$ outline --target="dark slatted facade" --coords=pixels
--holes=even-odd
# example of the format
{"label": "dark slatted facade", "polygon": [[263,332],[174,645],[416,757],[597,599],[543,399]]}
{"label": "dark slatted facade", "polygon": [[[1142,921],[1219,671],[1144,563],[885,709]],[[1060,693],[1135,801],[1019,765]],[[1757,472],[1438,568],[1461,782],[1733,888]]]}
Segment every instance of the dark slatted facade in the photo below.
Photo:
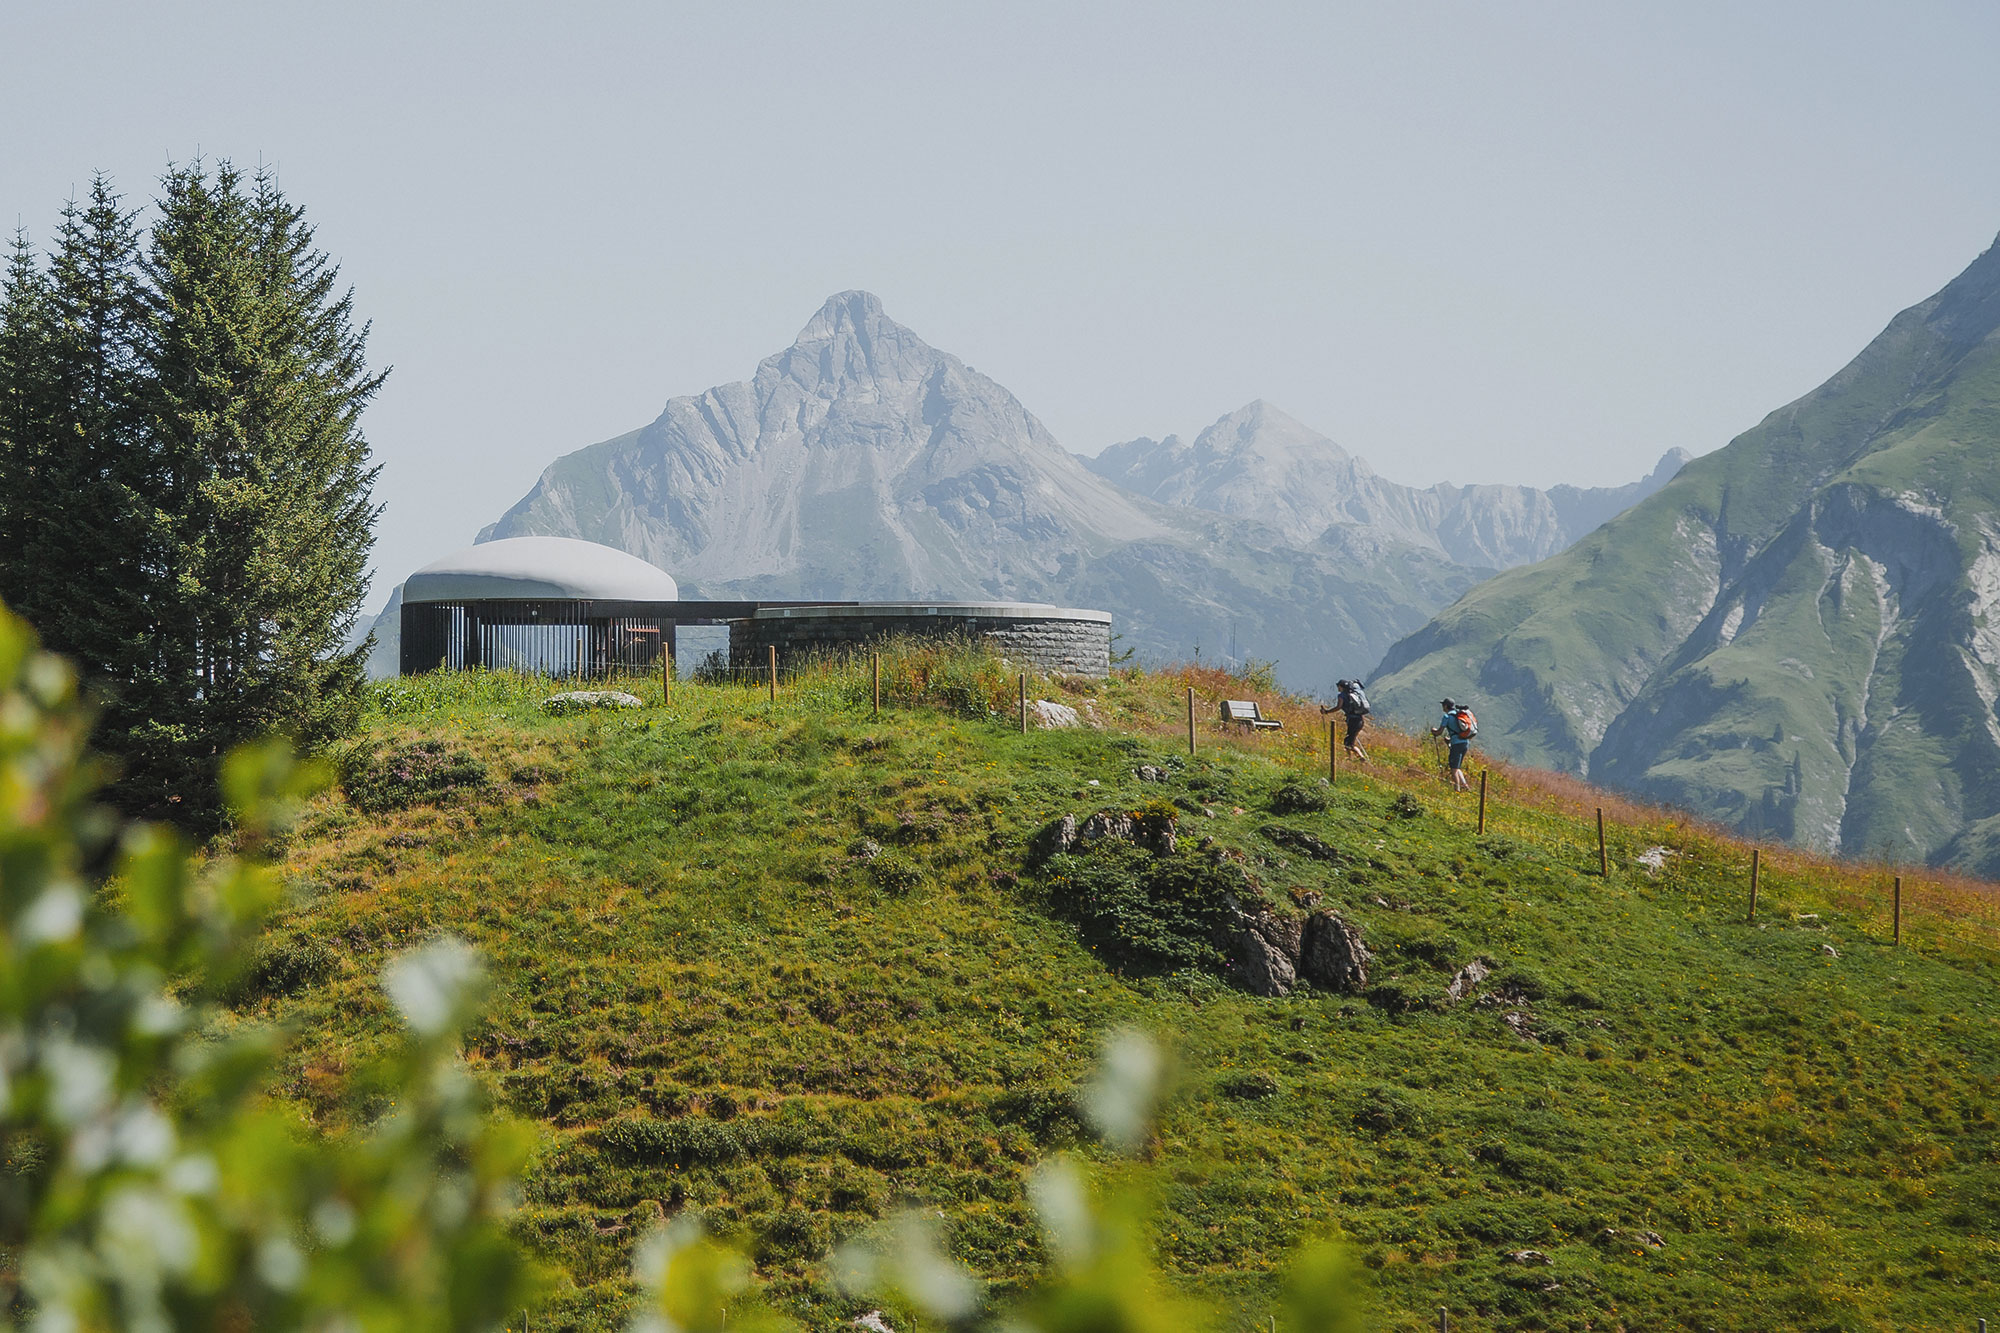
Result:
{"label": "dark slatted facade", "polygon": [[404,676],[439,670],[513,670],[558,677],[595,678],[658,670],[662,654],[673,658],[677,624],[717,624],[752,616],[759,608],[823,603],[769,602],[647,601],[544,599],[489,599],[404,603],[401,615],[400,671]]}

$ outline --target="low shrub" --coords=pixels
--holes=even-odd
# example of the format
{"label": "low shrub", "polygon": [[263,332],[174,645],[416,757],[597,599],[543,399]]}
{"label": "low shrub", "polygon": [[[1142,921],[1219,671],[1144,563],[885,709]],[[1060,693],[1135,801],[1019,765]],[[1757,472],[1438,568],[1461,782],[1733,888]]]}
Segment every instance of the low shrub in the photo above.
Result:
{"label": "low shrub", "polygon": [[687,1117],[668,1120],[638,1119],[616,1120],[602,1127],[597,1134],[605,1151],[617,1159],[636,1165],[687,1165],[733,1161],[755,1145],[745,1143],[746,1138],[755,1138],[734,1127],[706,1117]]}
{"label": "low shrub", "polygon": [[333,949],[320,940],[307,938],[273,939],[262,947],[231,1001],[239,1003],[255,996],[282,996],[295,994],[326,979],[338,966],[338,958]]}
{"label": "low shrub", "polygon": [[1222,1092],[1231,1099],[1250,1101],[1263,1100],[1276,1096],[1281,1089],[1278,1080],[1269,1073],[1258,1071],[1241,1074],[1226,1078],[1219,1085]]}
{"label": "low shrub", "polygon": [[1433,985],[1424,981],[1405,978],[1390,978],[1371,987],[1365,994],[1369,1002],[1391,1014],[1403,1014],[1423,1011],[1438,1007],[1442,993]]}
{"label": "low shrub", "polygon": [[1219,970],[1224,964],[1228,931],[1235,915],[1231,904],[1258,896],[1242,870],[1234,862],[1218,862],[1186,852],[1159,858],[1136,846],[1120,843],[1051,858],[1044,872],[1056,906],[1077,922],[1085,941],[1113,966],[1145,973],[1163,973],[1188,968]]}
{"label": "low shrub", "polygon": [[1363,1089],[1354,1116],[1356,1126],[1377,1135],[1417,1128],[1421,1125],[1421,1116],[1416,1102],[1404,1089],[1388,1083],[1373,1083]]}
{"label": "low shrub", "polygon": [[1287,776],[1273,791],[1269,803],[1269,809],[1278,814],[1303,814],[1323,812],[1329,807],[1332,793],[1330,786],[1324,778],[1310,778],[1296,773]]}
{"label": "low shrub", "polygon": [[868,872],[875,884],[885,892],[898,896],[912,892],[923,882],[922,870],[906,858],[895,852],[884,852],[867,862]]}
{"label": "low shrub", "polygon": [[1514,967],[1499,972],[1490,979],[1489,988],[1494,992],[1529,1001],[1540,1001],[1546,997],[1549,989],[1546,982],[1539,973],[1526,968]]}
{"label": "low shrub", "polygon": [[1073,1091],[1066,1088],[1029,1086],[1012,1090],[997,1097],[991,1105],[990,1114],[996,1121],[1015,1124],[1028,1131],[1039,1143],[1066,1146],[1081,1139],[1088,1125]]}
{"label": "low shrub", "polygon": [[424,740],[393,747],[381,752],[357,750],[344,757],[341,785],[350,802],[365,813],[380,814],[420,804],[436,804],[458,795],[482,793],[492,785],[488,767],[472,754],[437,740]]}
{"label": "low shrub", "polygon": [[693,681],[700,684],[712,685],[729,683],[733,678],[726,649],[717,648],[702,657],[694,666],[690,674]]}

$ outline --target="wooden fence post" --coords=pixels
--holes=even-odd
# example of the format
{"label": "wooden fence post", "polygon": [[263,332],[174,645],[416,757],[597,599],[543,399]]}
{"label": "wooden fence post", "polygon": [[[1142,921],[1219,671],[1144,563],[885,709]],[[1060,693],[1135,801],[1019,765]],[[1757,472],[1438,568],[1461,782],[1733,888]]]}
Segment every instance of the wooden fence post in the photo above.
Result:
{"label": "wooden fence post", "polygon": [[1337,722],[1329,716],[1328,725],[1329,757],[1329,784],[1337,783],[1339,746],[1336,739],[1336,732]]}
{"label": "wooden fence post", "polygon": [[1026,735],[1029,729],[1028,710],[1028,704],[1025,673],[1021,673],[1018,678],[1019,684],[1019,706],[1020,728],[1021,734]]}
{"label": "wooden fence post", "polygon": [[880,652],[871,652],[871,687],[872,705],[871,718],[878,718],[880,710]]}
{"label": "wooden fence post", "polygon": [[1600,873],[1602,878],[1608,878],[1608,857],[1606,847],[1603,812],[1601,806],[1596,811],[1598,848],[1600,859]]}
{"label": "wooden fence post", "polygon": [[673,666],[672,655],[663,650],[661,657],[661,670],[663,693],[663,706],[671,706],[671,701]]}
{"label": "wooden fence post", "polygon": [[1894,880],[1893,901],[1893,943],[1899,946],[1901,933],[1902,899],[1902,881],[1900,876],[1896,876]]}
{"label": "wooden fence post", "polygon": [[1195,755],[1197,751],[1195,709],[1195,692],[1192,687],[1188,687],[1186,692],[1187,706],[1187,730],[1190,757]]}
{"label": "wooden fence post", "polygon": [[776,695],[777,675],[777,651],[776,644],[768,645],[769,700],[774,703]]}
{"label": "wooden fence post", "polygon": [[1749,907],[1748,922],[1755,923],[1760,874],[1760,849],[1753,848],[1751,866]]}
{"label": "wooden fence post", "polygon": [[1487,793],[1488,771],[1482,768],[1480,782],[1477,827],[1476,831],[1477,835],[1483,835],[1486,818],[1486,799]]}

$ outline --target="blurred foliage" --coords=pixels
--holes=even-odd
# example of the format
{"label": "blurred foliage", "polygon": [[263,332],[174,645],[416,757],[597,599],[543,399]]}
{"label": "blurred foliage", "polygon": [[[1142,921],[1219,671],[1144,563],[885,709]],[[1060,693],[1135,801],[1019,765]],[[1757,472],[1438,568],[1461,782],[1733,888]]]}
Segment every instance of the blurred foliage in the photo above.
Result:
{"label": "blurred foliage", "polygon": [[467,947],[447,939],[391,961],[383,981],[406,1026],[392,1052],[358,1074],[380,1109],[371,1124],[350,1133],[323,1133],[268,1096],[282,1035],[227,1019],[219,998],[242,985],[272,984],[275,953],[257,934],[282,891],[263,854],[326,775],[275,744],[239,750],[224,763],[223,786],[234,823],[234,853],[200,860],[167,829],[121,822],[92,801],[101,777],[82,751],[89,724],[67,665],[38,649],[24,624],[0,609],[0,1159],[0,1301],[10,1322],[63,1330],[206,1328],[404,1330],[489,1329],[534,1297],[542,1281],[503,1229],[512,1183],[532,1142],[530,1130],[490,1120],[455,1051],[478,986],[479,966]]}

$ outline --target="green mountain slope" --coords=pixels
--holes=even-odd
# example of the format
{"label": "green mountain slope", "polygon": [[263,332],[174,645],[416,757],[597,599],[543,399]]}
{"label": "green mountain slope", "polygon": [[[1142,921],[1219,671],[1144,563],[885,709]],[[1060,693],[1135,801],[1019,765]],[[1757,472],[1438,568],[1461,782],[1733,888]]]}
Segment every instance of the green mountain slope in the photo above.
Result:
{"label": "green mountain slope", "polygon": [[[1181,1070],[1146,1156],[1160,1263],[1186,1288],[1230,1312],[1227,1327],[1267,1328],[1275,1268],[1302,1239],[1332,1230],[1349,1237],[1372,1287],[1373,1329],[1433,1328],[1439,1304],[1479,1329],[1899,1327],[1970,1325],[2000,1249],[2000,1014],[1990,990],[1993,932],[1916,897],[1898,950],[1871,883],[1802,858],[1769,862],[1761,924],[1742,924],[1743,851],[1665,818],[1612,809],[1610,877],[1598,878],[1591,827],[1532,773],[1496,773],[1483,838],[1410,741],[1382,735],[1371,770],[1315,797],[1325,740],[1314,708],[1264,695],[1284,734],[1225,738],[1205,723],[1199,759],[1178,735],[1183,687],[1198,687],[1202,718],[1255,684],[1218,675],[1130,676],[1054,692],[1100,726],[1018,735],[1007,712],[1015,679],[997,662],[892,658],[881,719],[870,718],[862,671],[811,671],[766,703],[760,690],[686,685],[634,712],[548,718],[537,683],[485,676],[387,683],[339,793],[313,807],[285,862],[300,892],[242,1009],[299,1032],[289,1094],[316,1120],[376,1113],[333,1092],[395,1023],[374,981],[381,956],[443,930],[463,934],[491,959],[496,992],[467,1053],[477,1077],[544,1136],[518,1223],[567,1277],[534,1329],[619,1328],[632,1243],[649,1220],[690,1207],[751,1248],[771,1299],[809,1329],[842,1329],[873,1305],[834,1287],[826,1254],[909,1204],[943,1220],[951,1252],[1000,1285],[1030,1281],[1046,1259],[1023,1186],[1030,1164],[1080,1144],[1075,1095],[1108,1029],[1137,1024],[1169,1045]],[[1363,932],[1374,958],[1360,992],[1252,996],[1223,969],[1159,975],[1107,966],[1148,901],[1119,888],[1135,857],[1288,917],[1331,908]],[[1028,854],[1032,837],[1058,815],[1163,807],[1178,813],[1180,848],[1168,858],[1088,852],[1060,875]],[[1475,962],[1491,971],[1454,1002],[1446,988]],[[1656,873],[1635,858],[1669,848]]]}
{"label": "green mountain slope", "polygon": [[1478,701],[1484,740],[1501,752],[1694,810],[1748,832],[1774,833],[1818,848],[1954,864],[1996,875],[2000,865],[1974,828],[2000,808],[2000,397],[2000,249],[1990,250],[1934,298],[1904,312],[1835,378],[1713,454],[1690,463],[1664,489],[1559,556],[1484,584],[1387,654],[1373,692],[1412,714],[1446,693]]}

